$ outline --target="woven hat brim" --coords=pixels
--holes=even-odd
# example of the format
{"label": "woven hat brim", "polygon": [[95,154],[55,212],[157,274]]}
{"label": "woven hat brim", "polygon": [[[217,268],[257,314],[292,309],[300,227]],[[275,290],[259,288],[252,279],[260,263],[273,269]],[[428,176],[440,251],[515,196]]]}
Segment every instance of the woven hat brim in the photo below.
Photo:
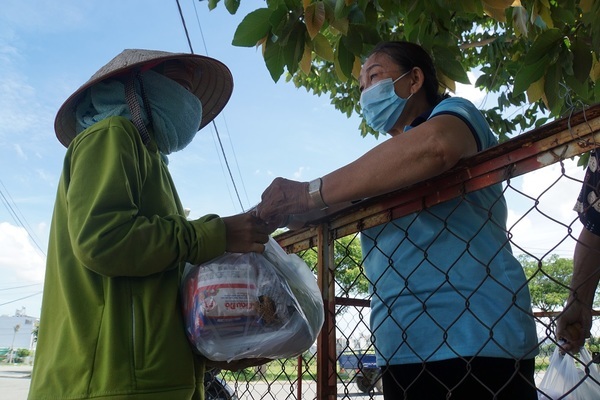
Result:
{"label": "woven hat brim", "polygon": [[63,104],[57,113],[54,126],[57,139],[67,148],[76,135],[76,126],[75,111],[86,90],[95,84],[112,77],[123,74],[148,64],[155,65],[170,60],[178,60],[189,66],[200,69],[200,73],[195,75],[191,91],[200,101],[202,105],[202,119],[198,129],[200,130],[214,119],[222,110],[230,98],[233,90],[233,79],[230,71],[222,62],[206,56],[184,53],[171,53],[162,51],[133,49],[127,49],[101,68],[84,84],[73,93]]}

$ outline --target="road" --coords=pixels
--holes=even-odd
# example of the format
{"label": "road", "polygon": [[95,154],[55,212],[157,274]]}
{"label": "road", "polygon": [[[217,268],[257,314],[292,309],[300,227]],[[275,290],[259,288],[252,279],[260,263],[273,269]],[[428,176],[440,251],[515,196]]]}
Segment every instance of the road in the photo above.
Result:
{"label": "road", "polygon": [[26,400],[30,382],[31,366],[21,366],[19,365],[15,366],[2,364],[4,365],[0,365],[0,397],[4,400]]}
{"label": "road", "polygon": [[[240,400],[257,400],[261,399],[272,400],[297,400],[296,393],[297,389],[296,386],[284,381],[276,381],[270,384],[259,382],[240,383],[235,389]],[[26,400],[30,382],[31,366],[14,366],[2,364],[0,367],[0,398],[3,400]],[[382,400],[383,396],[380,392],[370,396],[360,392],[354,383],[337,385],[338,399],[347,400]],[[302,400],[316,400],[316,383],[313,381],[303,381],[303,389]],[[543,373],[538,372],[536,375],[536,381],[538,386],[543,376]]]}
{"label": "road", "polygon": [[[296,386],[283,381],[276,381],[270,384],[258,382],[241,383],[235,388],[240,400],[257,400],[261,399],[274,400],[296,400]],[[0,365],[0,398],[3,400],[26,400],[30,382],[31,366],[22,366]],[[365,395],[359,391],[353,382],[347,386],[338,383],[338,399],[357,400],[382,400],[383,396],[379,394],[372,396]],[[303,400],[307,400],[316,399],[316,382],[303,381]]]}

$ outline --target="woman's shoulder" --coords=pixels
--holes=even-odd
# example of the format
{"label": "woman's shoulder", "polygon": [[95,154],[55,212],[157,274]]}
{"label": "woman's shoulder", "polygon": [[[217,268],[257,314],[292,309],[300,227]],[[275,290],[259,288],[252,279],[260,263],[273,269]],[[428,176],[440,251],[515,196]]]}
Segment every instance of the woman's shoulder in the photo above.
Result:
{"label": "woman's shoulder", "polygon": [[108,132],[113,131],[123,131],[130,135],[137,134],[137,130],[133,124],[130,120],[124,117],[120,116],[112,116],[97,122],[86,129],[76,136],[76,139],[82,139],[86,137],[91,135],[96,134],[100,131]]}
{"label": "woman's shoulder", "polygon": [[131,121],[126,118],[119,116],[113,116],[97,122],[77,135],[73,141],[70,147],[77,148],[85,144],[86,147],[93,145],[96,146],[101,146],[105,148],[112,147],[128,147],[135,146],[138,141],[138,135],[137,130]]}
{"label": "woman's shoulder", "polygon": [[439,115],[448,114],[453,115],[463,120],[469,127],[476,138],[479,150],[482,150],[498,143],[485,117],[479,109],[469,100],[461,97],[447,97],[435,106],[431,113],[430,118]]}
{"label": "woman's shoulder", "polygon": [[431,114],[433,117],[433,115],[445,112],[452,111],[458,112],[463,111],[472,112],[476,111],[480,113],[476,106],[469,100],[461,97],[446,97],[435,106]]}

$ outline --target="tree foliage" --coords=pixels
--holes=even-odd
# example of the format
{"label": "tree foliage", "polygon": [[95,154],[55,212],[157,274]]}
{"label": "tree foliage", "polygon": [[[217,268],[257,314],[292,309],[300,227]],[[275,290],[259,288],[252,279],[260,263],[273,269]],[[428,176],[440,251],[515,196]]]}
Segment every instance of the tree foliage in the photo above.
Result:
{"label": "tree foliage", "polygon": [[[406,40],[420,44],[433,56],[441,84],[452,92],[457,82],[469,83],[467,72],[476,69],[480,75],[472,84],[498,98],[497,104],[483,111],[501,140],[546,122],[539,112],[554,118],[568,113],[574,105],[593,104],[600,101],[600,26],[597,22],[600,11],[600,0],[431,0],[266,0],[264,6],[249,13],[238,26],[233,39],[235,46],[261,46],[266,66],[275,82],[284,75],[297,86],[319,95],[328,94],[334,107],[347,115],[360,112],[357,78],[361,64],[376,43],[386,40]],[[224,0],[224,5],[231,14],[236,14],[241,0]],[[378,134],[361,122],[361,135]],[[506,111],[515,107],[523,111],[504,119]],[[216,8],[220,0],[208,0],[209,9]]]}
{"label": "tree foliage", "polygon": [[562,308],[566,302],[569,295],[569,286],[573,270],[573,260],[560,257],[554,254],[544,261],[522,254],[518,258],[524,269],[526,276],[529,281],[529,287],[531,294],[532,306],[546,312],[551,312]]}
{"label": "tree foliage", "polygon": [[[335,281],[338,295],[342,296],[366,294],[368,291],[368,281],[363,271],[362,264],[362,253],[360,243],[359,235],[350,235],[335,241],[334,250],[335,276]],[[316,266],[317,262],[317,252],[309,250],[300,255],[304,260],[313,270]]]}

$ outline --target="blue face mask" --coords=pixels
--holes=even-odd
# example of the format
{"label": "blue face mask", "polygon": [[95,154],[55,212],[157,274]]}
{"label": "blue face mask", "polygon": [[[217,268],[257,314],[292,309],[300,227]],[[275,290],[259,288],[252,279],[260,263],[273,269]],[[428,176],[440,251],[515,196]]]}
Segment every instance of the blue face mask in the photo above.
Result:
{"label": "blue face mask", "polygon": [[369,126],[375,130],[386,133],[393,127],[402,113],[407,102],[412,95],[405,99],[400,97],[395,93],[394,84],[412,71],[409,71],[394,80],[390,78],[384,79],[376,83],[362,92],[360,100],[363,116]]}
{"label": "blue face mask", "polygon": [[[161,153],[165,155],[181,150],[189,144],[197,133],[202,117],[202,106],[198,98],[173,80],[151,69],[142,73],[143,81],[152,114],[152,129],[157,146]],[[99,121],[112,116],[122,116],[131,120],[129,108],[125,99],[125,93],[124,84],[117,80],[108,80],[95,85],[89,90],[78,106],[76,112],[76,118],[79,126],[78,133]],[[142,106],[142,119],[145,124],[149,124],[148,117]],[[138,88],[138,102],[142,103]]]}

